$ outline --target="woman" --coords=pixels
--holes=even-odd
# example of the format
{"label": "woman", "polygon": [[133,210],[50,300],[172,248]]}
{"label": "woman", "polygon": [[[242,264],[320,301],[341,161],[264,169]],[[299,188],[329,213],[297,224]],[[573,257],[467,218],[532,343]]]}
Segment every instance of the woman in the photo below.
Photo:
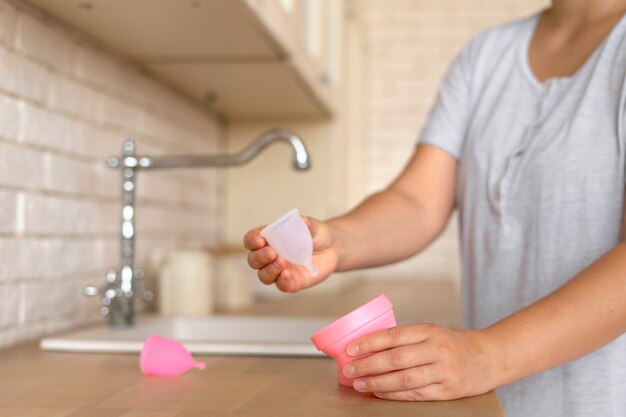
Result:
{"label": "woman", "polygon": [[305,269],[280,259],[254,229],[244,237],[251,265],[265,284],[275,283],[282,291],[297,291],[319,282],[333,272],[384,265],[414,256],[442,232],[455,206],[459,211],[461,228],[463,308],[466,331],[425,324],[401,326],[358,339],[348,346],[349,355],[373,354],[346,365],[344,375],[355,378],[354,389],[392,400],[444,400],[480,394],[495,388],[507,416],[623,416],[626,412],[626,271],[626,224],[624,212],[626,137],[626,0],[554,0],[550,8],[535,16],[489,30],[477,36],[460,53],[447,74],[411,161],[389,188],[370,197],[349,214],[323,222],[307,218],[314,238],[314,262],[321,274],[313,279]]}

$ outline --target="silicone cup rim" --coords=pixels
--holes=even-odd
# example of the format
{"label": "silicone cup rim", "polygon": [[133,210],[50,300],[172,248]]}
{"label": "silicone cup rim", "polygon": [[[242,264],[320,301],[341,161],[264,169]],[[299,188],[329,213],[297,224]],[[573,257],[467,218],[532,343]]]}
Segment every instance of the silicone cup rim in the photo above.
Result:
{"label": "silicone cup rim", "polygon": [[311,336],[311,340],[319,351],[322,351],[338,340],[377,318],[393,308],[392,303],[385,294],[380,294],[372,299],[331,323]]}
{"label": "silicone cup rim", "polygon": [[297,208],[293,208],[273,222],[268,225],[262,229],[259,233],[263,238],[266,238],[264,234],[274,229],[281,224],[287,219],[291,217],[294,212],[299,216],[299,211]]}

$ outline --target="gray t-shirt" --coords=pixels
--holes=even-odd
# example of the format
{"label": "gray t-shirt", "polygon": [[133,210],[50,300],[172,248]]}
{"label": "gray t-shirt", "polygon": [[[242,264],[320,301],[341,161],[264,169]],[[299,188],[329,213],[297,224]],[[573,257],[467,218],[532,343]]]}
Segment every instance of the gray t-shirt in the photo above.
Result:
{"label": "gray t-shirt", "polygon": [[[462,299],[465,325],[470,328],[485,327],[536,301],[561,286],[592,262],[617,244],[623,214],[626,147],[626,15],[574,76],[551,79],[541,84],[533,74],[528,63],[528,46],[538,19],[537,15],[483,32],[463,49],[449,70],[420,138],[421,143],[434,145],[454,156],[459,163],[456,200],[460,220],[462,264]],[[496,390],[507,417],[551,417],[626,416],[626,335],[582,358],[511,384]]]}

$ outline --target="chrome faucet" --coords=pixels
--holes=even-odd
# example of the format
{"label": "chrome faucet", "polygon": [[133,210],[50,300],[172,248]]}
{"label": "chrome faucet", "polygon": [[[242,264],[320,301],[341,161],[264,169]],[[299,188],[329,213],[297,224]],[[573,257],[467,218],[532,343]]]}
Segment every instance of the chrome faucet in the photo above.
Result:
{"label": "chrome faucet", "polygon": [[129,326],[135,323],[135,299],[137,295],[148,301],[153,299],[153,293],[137,283],[145,276],[143,270],[134,267],[134,245],[136,236],[135,225],[136,214],[135,205],[136,177],[139,170],[171,168],[217,167],[240,166],[251,160],[272,142],[285,141],[292,147],[294,155],[293,166],[296,170],[306,170],[310,168],[310,158],[302,139],[292,132],[284,129],[274,129],[264,133],[239,153],[231,154],[172,156],[136,156],[136,146],[133,138],[129,137],[124,141],[122,157],[111,157],[105,161],[108,167],[122,170],[122,180],[121,260],[119,269],[112,269],[107,272],[105,284],[101,287],[87,286],[83,293],[88,296],[102,295],[101,314],[109,317],[109,324],[116,326]]}

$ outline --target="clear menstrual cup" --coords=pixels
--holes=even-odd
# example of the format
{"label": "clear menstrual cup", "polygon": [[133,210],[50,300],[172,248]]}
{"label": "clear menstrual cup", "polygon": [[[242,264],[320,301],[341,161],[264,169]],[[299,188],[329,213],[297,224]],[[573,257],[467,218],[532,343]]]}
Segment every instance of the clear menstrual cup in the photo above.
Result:
{"label": "clear menstrual cup", "polygon": [[357,357],[349,356],[346,351],[347,345],[357,338],[374,332],[396,326],[396,321],[391,302],[385,295],[381,294],[317,332],[311,338],[316,348],[334,359],[338,367],[338,377],[340,385],[351,386],[354,380],[343,375],[343,367],[348,363],[364,355]]}
{"label": "clear menstrual cup", "polygon": [[185,347],[180,343],[176,341],[161,337],[157,334],[153,334],[148,337],[144,343],[140,357],[140,368],[143,374],[147,376],[175,376],[180,375],[193,368],[205,369],[205,362],[195,361]]}
{"label": "clear menstrual cup", "polygon": [[318,273],[312,262],[312,254],[313,246],[311,234],[301,217],[297,209],[292,209],[278,219],[261,230],[260,234],[281,257],[292,263],[303,265],[308,269],[312,276],[316,276]]}

